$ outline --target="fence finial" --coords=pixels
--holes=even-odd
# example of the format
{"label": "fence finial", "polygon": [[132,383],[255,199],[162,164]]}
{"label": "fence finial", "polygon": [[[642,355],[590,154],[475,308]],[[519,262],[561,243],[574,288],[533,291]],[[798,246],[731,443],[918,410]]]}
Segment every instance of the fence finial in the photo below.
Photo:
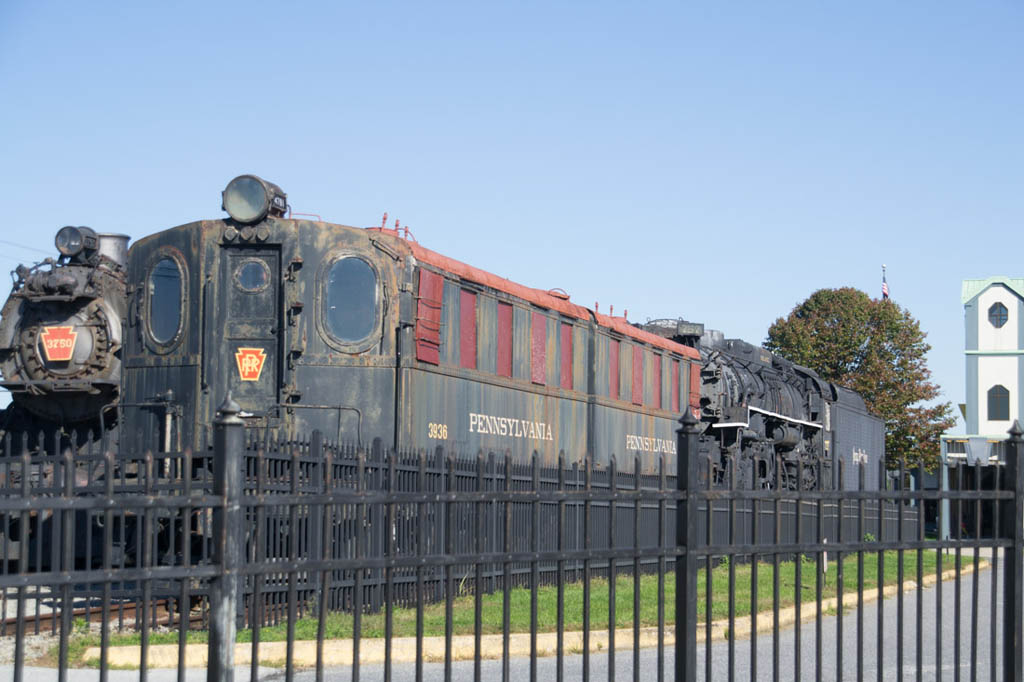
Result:
{"label": "fence finial", "polygon": [[1021,439],[1022,436],[1024,436],[1024,428],[1021,427],[1020,421],[1015,419],[1013,424],[1008,432],[1012,439]]}
{"label": "fence finial", "polygon": [[695,433],[699,431],[699,422],[693,414],[691,410],[687,407],[684,411],[680,419],[678,420],[681,426],[677,431],[677,433]]}
{"label": "fence finial", "polygon": [[241,412],[241,407],[233,399],[231,391],[229,390],[220,406],[217,409],[218,416],[216,422],[223,424],[235,424],[242,423],[242,419],[238,416]]}

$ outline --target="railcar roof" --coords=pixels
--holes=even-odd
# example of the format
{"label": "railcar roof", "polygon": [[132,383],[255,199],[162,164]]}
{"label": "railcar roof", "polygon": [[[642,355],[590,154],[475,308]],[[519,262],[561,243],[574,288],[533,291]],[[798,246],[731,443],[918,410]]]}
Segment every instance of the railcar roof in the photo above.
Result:
{"label": "railcar roof", "polygon": [[405,246],[417,260],[457,276],[462,279],[493,288],[542,307],[557,311],[569,317],[585,320],[595,319],[600,326],[645,343],[694,359],[700,358],[697,350],[635,327],[623,317],[604,315],[571,302],[567,296],[525,286],[433,251],[422,246],[417,242],[403,238],[395,229],[372,227],[365,230],[385,235]]}

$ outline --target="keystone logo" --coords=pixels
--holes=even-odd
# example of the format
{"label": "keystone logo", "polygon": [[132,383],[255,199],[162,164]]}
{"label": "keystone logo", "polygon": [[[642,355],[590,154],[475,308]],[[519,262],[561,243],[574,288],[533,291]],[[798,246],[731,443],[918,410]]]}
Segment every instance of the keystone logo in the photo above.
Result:
{"label": "keystone logo", "polygon": [[243,347],[238,349],[235,355],[237,365],[240,377],[242,381],[258,381],[260,377],[265,361],[266,355],[264,349],[260,348],[249,348]]}
{"label": "keystone logo", "polygon": [[66,362],[72,359],[78,333],[74,330],[74,326],[55,326],[51,327],[44,327],[40,335],[45,356],[48,362]]}

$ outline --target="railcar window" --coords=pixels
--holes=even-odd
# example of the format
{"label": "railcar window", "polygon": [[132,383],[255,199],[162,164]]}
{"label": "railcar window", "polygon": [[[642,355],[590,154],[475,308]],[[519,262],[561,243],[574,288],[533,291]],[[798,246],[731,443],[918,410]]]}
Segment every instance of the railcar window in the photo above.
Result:
{"label": "railcar window", "polygon": [[988,420],[993,421],[1008,421],[1010,417],[1009,400],[1009,391],[1003,385],[995,385],[988,392]]}
{"label": "railcar window", "polygon": [[377,276],[368,263],[358,257],[347,257],[339,260],[331,266],[326,283],[325,314],[328,331],[341,342],[356,342],[366,338],[373,330],[377,312]]}
{"label": "railcar window", "polygon": [[234,274],[234,278],[237,286],[243,291],[250,293],[257,293],[265,289],[268,285],[270,281],[270,272],[265,262],[258,260],[248,260],[239,265]]}
{"label": "railcar window", "polygon": [[179,332],[182,320],[182,273],[176,261],[170,258],[162,258],[151,270],[148,282],[149,308],[149,329],[154,340],[161,344],[170,343]]}
{"label": "railcar window", "polygon": [[991,324],[996,328],[1000,328],[1005,325],[1008,319],[1008,312],[1006,307],[1001,303],[997,302],[990,307],[988,313],[988,317]]}

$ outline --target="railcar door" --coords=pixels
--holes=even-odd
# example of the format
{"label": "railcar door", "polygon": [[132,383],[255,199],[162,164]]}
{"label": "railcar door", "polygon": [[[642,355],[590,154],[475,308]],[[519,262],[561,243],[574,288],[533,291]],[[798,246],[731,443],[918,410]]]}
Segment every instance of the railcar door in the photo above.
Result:
{"label": "railcar door", "polygon": [[216,377],[215,394],[223,395],[228,389],[245,414],[260,418],[260,426],[271,426],[277,414],[280,382],[281,282],[279,249],[268,248],[222,247],[217,307],[221,324],[214,328],[215,335],[210,346],[216,350],[212,359],[212,375]]}

